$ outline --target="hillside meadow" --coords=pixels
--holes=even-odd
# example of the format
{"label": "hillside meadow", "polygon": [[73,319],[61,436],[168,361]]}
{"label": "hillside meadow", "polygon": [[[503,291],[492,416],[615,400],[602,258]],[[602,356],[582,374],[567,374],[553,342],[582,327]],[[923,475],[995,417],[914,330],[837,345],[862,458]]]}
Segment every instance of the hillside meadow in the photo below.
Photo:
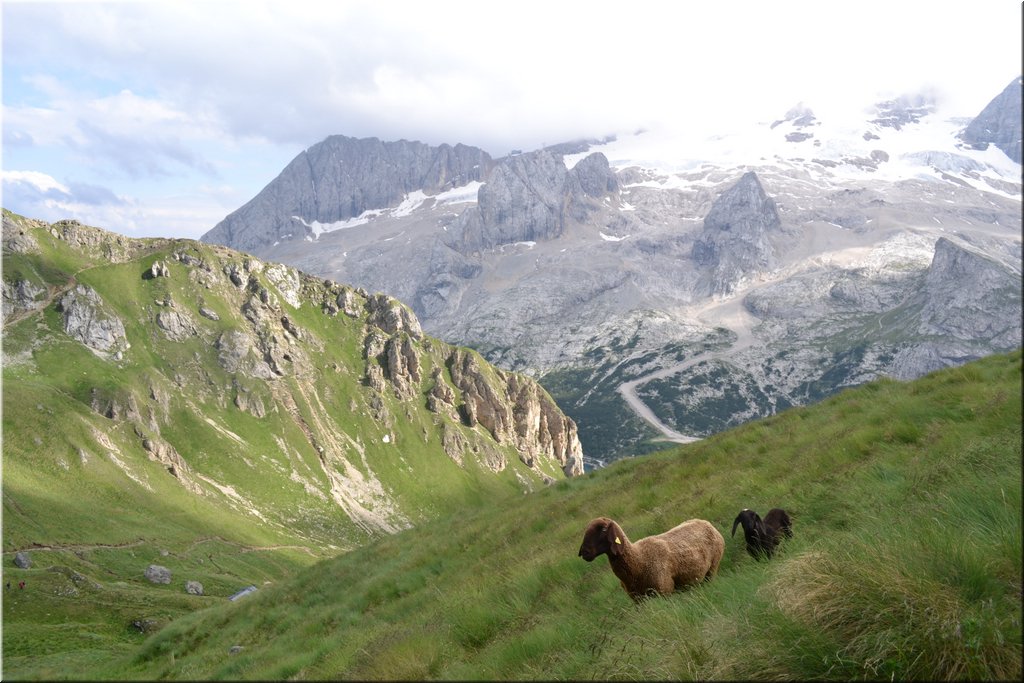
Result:
{"label": "hillside meadow", "polygon": [[[559,463],[538,453],[529,466],[511,442],[499,443],[484,427],[468,425],[458,412],[466,395],[450,383],[453,356],[479,364],[474,379],[502,404],[507,381],[472,352],[432,339],[385,335],[380,318],[402,305],[257,261],[240,253],[187,240],[133,239],[70,221],[48,224],[3,211],[4,288],[2,444],[3,508],[3,675],[8,678],[92,677],[178,617],[228,602],[228,597],[250,584],[264,590],[318,561],[361,546],[388,532],[543,487],[546,480],[564,476]],[[96,293],[88,321],[120,321],[119,353],[98,353],[67,331],[63,299],[80,285]],[[400,396],[388,379],[375,386],[370,379],[384,374],[380,352],[368,347],[405,339],[404,349],[419,361],[421,383]],[[154,585],[143,574],[151,563],[170,569],[173,583]],[[430,391],[449,387],[451,404],[429,409]],[[280,365],[269,381],[266,360],[276,347]],[[352,295],[350,312],[338,310],[338,297]],[[187,582],[203,584],[202,596],[186,593]],[[243,340],[234,351],[224,351],[223,339]],[[27,569],[14,564],[19,551],[31,559]],[[179,325],[160,325],[168,313]]]}
{"label": "hillside meadow", "polygon": [[[1021,355],[1019,351],[931,374],[908,384],[883,379],[842,393],[813,406],[796,408],[689,445],[621,462],[531,494],[494,499],[315,564],[298,563],[268,586],[237,602],[179,596],[192,609],[134,645],[102,657],[88,655],[88,634],[60,628],[40,612],[59,601],[4,603],[5,675],[12,678],[169,679],[889,679],[910,680],[1021,679],[1021,666]],[[633,605],[602,557],[588,564],[576,555],[584,528],[591,517],[611,515],[635,541],[695,516],[711,520],[727,539],[726,552],[717,579],[700,587]],[[769,562],[756,562],[744,552],[742,535],[728,536],[733,519],[743,506],[763,512],[782,505],[793,515],[795,537]],[[33,656],[31,640],[18,644],[16,666],[11,668],[9,630],[14,618],[23,634],[33,623],[50,638],[77,642],[62,658]],[[43,570],[11,570],[5,565],[5,578],[34,580]]]}

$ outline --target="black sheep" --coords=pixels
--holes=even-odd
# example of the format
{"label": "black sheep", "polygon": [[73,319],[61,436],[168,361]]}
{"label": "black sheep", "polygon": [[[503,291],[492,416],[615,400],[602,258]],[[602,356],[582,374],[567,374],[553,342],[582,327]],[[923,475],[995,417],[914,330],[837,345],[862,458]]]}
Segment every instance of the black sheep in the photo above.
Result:
{"label": "black sheep", "polygon": [[737,515],[732,528],[732,535],[735,536],[736,527],[742,524],[748,553],[757,560],[764,556],[770,558],[773,554],[775,548],[781,540],[783,534],[787,537],[792,537],[792,525],[789,515],[783,510],[779,508],[772,508],[763,520],[756,512],[745,508]]}

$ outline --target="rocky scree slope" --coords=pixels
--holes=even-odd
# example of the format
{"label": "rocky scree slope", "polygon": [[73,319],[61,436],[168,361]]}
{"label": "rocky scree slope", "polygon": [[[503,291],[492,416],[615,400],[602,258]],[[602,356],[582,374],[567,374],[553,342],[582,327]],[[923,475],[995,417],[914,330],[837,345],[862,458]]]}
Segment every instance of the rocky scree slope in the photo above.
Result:
{"label": "rocky scree slope", "polygon": [[[403,203],[260,247],[256,253],[323,275],[387,293],[409,303],[430,333],[478,349],[493,363],[540,378],[578,424],[589,456],[607,459],[659,446],[649,439],[698,437],[884,375],[907,378],[1019,345],[1021,249],[1020,168],[995,142],[1020,138],[1020,107],[1012,88],[994,101],[1000,123],[969,144],[964,139],[975,120],[945,118],[928,95],[909,95],[874,104],[862,115],[829,119],[802,103],[777,120],[708,139],[676,139],[655,131],[554,147],[498,159],[480,181],[431,196],[408,193]],[[938,314],[939,291],[967,293],[951,317]],[[981,259],[982,270],[944,267],[953,251]]]}
{"label": "rocky scree slope", "polygon": [[[427,337],[409,308],[388,296],[371,294],[224,248],[187,240],[130,239],[71,221],[48,224],[3,212],[4,499],[24,513],[5,516],[5,542],[29,542],[43,525],[72,542],[78,522],[62,531],[52,505],[75,507],[63,518],[100,520],[113,513],[100,499],[121,499],[120,490],[161,509],[211,509],[209,525],[226,518],[268,528],[318,548],[351,548],[373,536],[411,526],[474,496],[531,490],[555,479],[582,473],[582,453],[576,426],[533,379],[490,366],[477,353]],[[32,514],[43,490],[56,492],[48,513]],[[82,502],[66,499],[72,490],[84,491]]]}

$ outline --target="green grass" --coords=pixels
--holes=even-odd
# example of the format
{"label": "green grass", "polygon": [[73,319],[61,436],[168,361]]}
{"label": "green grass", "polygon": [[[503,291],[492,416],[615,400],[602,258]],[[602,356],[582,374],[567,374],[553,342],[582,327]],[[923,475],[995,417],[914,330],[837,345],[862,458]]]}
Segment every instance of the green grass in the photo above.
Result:
{"label": "green grass", "polygon": [[[28,588],[5,594],[3,609],[4,674],[9,678],[95,677],[116,657],[137,647],[145,637],[130,625],[141,618],[169,626],[182,617],[221,604],[240,587],[274,585],[313,562],[362,545],[386,532],[353,519],[335,497],[339,481],[354,488],[336,495],[402,523],[422,524],[465,507],[497,503],[563,474],[553,461],[528,469],[511,444],[499,444],[482,428],[469,429],[456,418],[426,410],[434,366],[451,382],[445,363],[457,350],[433,339],[415,341],[424,380],[403,400],[386,384],[379,393],[365,379],[368,316],[329,315],[323,303],[333,301],[338,292],[319,279],[302,276],[302,306],[292,307],[263,270],[253,269],[253,289],[239,289],[224,277],[224,265],[244,261],[243,255],[187,240],[132,240],[91,228],[68,224],[40,225],[5,212],[3,230],[23,229],[37,242],[37,254],[4,253],[4,280],[26,279],[49,288],[38,309],[5,320],[3,383],[3,562],[5,579],[26,580]],[[102,298],[104,311],[122,320],[130,347],[121,358],[101,357],[67,336],[54,299],[75,282],[89,284]],[[222,333],[242,329],[264,340],[276,337],[287,372],[269,380],[224,368],[216,343]],[[199,328],[198,336],[173,341],[157,328],[156,317],[171,306]],[[461,467],[444,452],[441,436],[447,428],[467,444]],[[174,573],[171,586],[153,586],[142,575],[150,562],[167,566]],[[484,454],[506,459],[507,467],[497,474],[476,462]],[[277,310],[247,305],[264,290],[279,302]],[[155,453],[159,447],[180,455],[174,475]],[[13,554],[28,550],[36,564],[24,571],[13,566]],[[186,596],[186,580],[203,582],[205,596]],[[156,259],[167,265],[169,278],[146,275]],[[279,321],[285,314],[300,336],[285,332]],[[498,375],[484,367],[480,382],[498,382]],[[217,322],[199,314],[200,306],[217,311]],[[238,406],[240,396],[263,410]]]}
{"label": "green grass", "polygon": [[[304,569],[293,580],[279,582],[242,602],[181,617],[94,676],[118,678],[509,679],[1019,679],[1021,675],[1021,353],[1016,352],[930,375],[910,384],[881,380],[832,397],[818,406],[794,409],[685,447],[626,461],[498,506],[475,506]],[[701,588],[633,606],[602,558],[588,565],[575,555],[587,520],[604,514],[617,518],[633,539],[655,533],[692,516],[710,519],[728,538],[719,577]],[[771,562],[755,562],[727,532],[740,507],[764,511],[779,504],[793,514],[795,535]]]}

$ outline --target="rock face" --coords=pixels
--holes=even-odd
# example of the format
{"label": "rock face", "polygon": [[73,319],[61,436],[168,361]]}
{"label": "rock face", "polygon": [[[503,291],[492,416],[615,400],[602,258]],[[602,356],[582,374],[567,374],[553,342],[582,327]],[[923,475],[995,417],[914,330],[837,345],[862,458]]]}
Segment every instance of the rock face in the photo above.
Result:
{"label": "rock face", "polygon": [[96,291],[86,285],[78,284],[59,299],[58,308],[63,314],[64,331],[71,337],[81,342],[94,351],[112,355],[121,353],[128,348],[124,325],[104,304]]}
{"label": "rock face", "polygon": [[967,127],[962,134],[962,139],[969,145],[977,149],[986,149],[990,143],[996,146],[1019,164],[1022,160],[1022,117],[1024,113],[1022,106],[1022,79],[1018,77],[1007,86],[1002,93],[995,97]]}
{"label": "rock face", "polygon": [[47,292],[46,288],[38,285],[29,280],[20,280],[9,282],[5,280],[2,287],[3,302],[2,315],[5,320],[17,313],[33,310],[39,307],[40,303],[45,302]]}
{"label": "rock face", "polygon": [[[556,461],[567,477],[583,474],[583,454],[576,424],[564,415],[544,389],[532,379],[492,367],[477,354],[466,349],[451,347],[444,360],[451,379],[450,386],[439,368],[435,368],[430,378],[434,384],[428,395],[427,406],[431,412],[454,416],[470,428],[482,427],[500,444],[513,444],[525,466],[534,467],[541,458]],[[414,341],[423,338],[419,323],[409,308],[383,295],[367,298],[368,321],[377,329],[366,337],[366,381],[381,394],[390,386],[396,397],[408,400],[418,395],[424,379],[422,355]],[[445,449],[454,460],[461,463],[466,442],[450,437]],[[501,455],[494,453],[486,462],[493,471],[502,471],[507,464]]]}
{"label": "rock face", "polygon": [[923,337],[921,342],[903,348],[894,357],[891,374],[900,379],[911,379],[931,371],[972,360],[984,354],[983,349],[992,347],[1013,348],[1020,345],[1023,331],[1021,317],[1005,315],[1007,303],[1015,301],[1018,309],[1022,306],[1021,271],[995,261],[990,257],[943,237],[937,240],[933,259],[925,277],[917,332]]}
{"label": "rock face", "polygon": [[464,211],[448,232],[438,238],[432,247],[429,259],[429,272],[414,294],[411,303],[431,319],[453,314],[458,307],[463,293],[483,271],[486,253],[507,246],[530,246],[539,242],[549,242],[562,236],[570,225],[583,223],[600,208],[600,201],[618,193],[618,182],[603,153],[589,154],[571,169],[567,168],[561,157],[545,150],[503,158],[479,190],[477,205]]}
{"label": "rock face", "polygon": [[707,293],[716,296],[729,295],[749,275],[769,270],[776,266],[775,251],[769,237],[781,229],[781,224],[774,200],[767,196],[755,172],[747,172],[717,199],[704,220],[704,230],[693,246],[691,256],[698,265],[711,270],[706,280]]}
{"label": "rock face", "polygon": [[463,255],[472,255],[504,245],[526,242],[546,241],[562,236],[568,220],[584,221],[592,207],[589,199],[600,198],[617,191],[617,182],[605,156],[599,153],[588,156],[572,169],[567,169],[561,158],[545,150],[515,155],[502,159],[478,192],[478,206],[462,214],[461,221],[446,244]]}
{"label": "rock face", "polygon": [[524,377],[491,368],[499,380],[497,387],[487,380],[482,369],[484,361],[474,352],[457,349],[449,358],[448,364],[454,384],[461,392],[464,403],[461,411],[467,424],[472,427],[479,424],[490,432],[498,443],[515,443],[521,459],[526,465],[532,466],[536,457],[548,457],[560,462],[567,477],[583,473],[583,455],[575,424],[564,416],[544,390],[535,382]]}
{"label": "rock face", "polygon": [[921,312],[920,333],[927,335],[933,335],[965,341],[985,339],[997,346],[1009,348],[1022,339],[1022,321],[1018,318],[1005,318],[1001,314],[1006,308],[1007,298],[1021,304],[1021,285],[1020,272],[1015,272],[985,255],[942,236],[936,242],[933,260],[925,278],[925,302]]}
{"label": "rock face", "polygon": [[490,156],[478,148],[462,145],[433,147],[419,142],[383,142],[376,138],[357,139],[344,136],[331,136],[301,153],[265,188],[252,200],[219,223],[202,239],[253,253],[270,242],[305,238],[314,222],[327,224],[355,217],[368,210],[394,206],[408,193],[419,190],[429,195],[482,179],[493,164]]}
{"label": "rock face", "polygon": [[189,316],[181,312],[174,310],[158,312],[156,318],[156,324],[166,335],[170,339],[176,341],[182,341],[198,334],[198,329]]}

